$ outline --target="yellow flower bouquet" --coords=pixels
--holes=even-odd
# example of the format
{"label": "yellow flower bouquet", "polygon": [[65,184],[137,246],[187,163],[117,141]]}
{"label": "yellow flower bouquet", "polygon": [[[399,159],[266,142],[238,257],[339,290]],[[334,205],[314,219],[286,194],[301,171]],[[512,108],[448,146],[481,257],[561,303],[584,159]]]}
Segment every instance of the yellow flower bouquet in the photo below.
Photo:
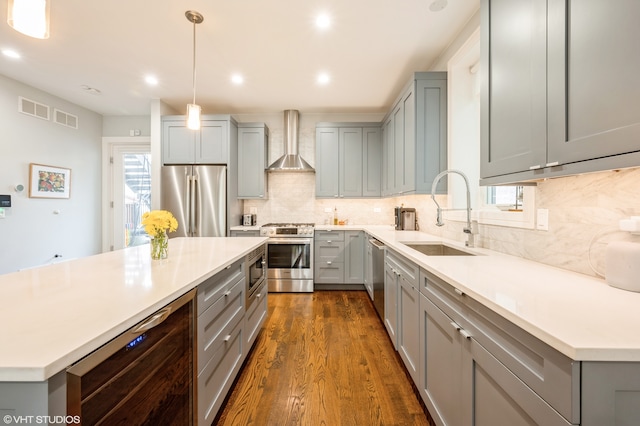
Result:
{"label": "yellow flower bouquet", "polygon": [[141,223],[144,227],[145,231],[151,238],[150,247],[151,245],[151,256],[153,260],[157,260],[166,258],[168,253],[168,241],[167,232],[174,232],[178,227],[178,222],[171,212],[164,210],[155,210],[143,214]]}

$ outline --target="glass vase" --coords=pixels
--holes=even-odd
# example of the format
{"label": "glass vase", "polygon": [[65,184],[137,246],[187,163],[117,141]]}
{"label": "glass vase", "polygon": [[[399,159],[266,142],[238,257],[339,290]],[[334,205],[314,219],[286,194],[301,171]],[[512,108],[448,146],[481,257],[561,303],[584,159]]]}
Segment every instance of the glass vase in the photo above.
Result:
{"label": "glass vase", "polygon": [[168,254],[168,237],[166,231],[157,234],[151,238],[150,243],[151,256],[152,260],[157,260],[166,259]]}

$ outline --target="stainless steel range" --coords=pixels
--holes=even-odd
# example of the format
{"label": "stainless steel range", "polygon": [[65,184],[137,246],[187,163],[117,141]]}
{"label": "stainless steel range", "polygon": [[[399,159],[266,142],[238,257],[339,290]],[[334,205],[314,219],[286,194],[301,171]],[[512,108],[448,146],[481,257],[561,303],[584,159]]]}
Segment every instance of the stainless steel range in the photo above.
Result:
{"label": "stainless steel range", "polygon": [[269,292],[313,292],[314,287],[313,280],[313,250],[314,224],[302,223],[269,223],[261,227],[260,236],[269,237],[266,246],[267,276]]}

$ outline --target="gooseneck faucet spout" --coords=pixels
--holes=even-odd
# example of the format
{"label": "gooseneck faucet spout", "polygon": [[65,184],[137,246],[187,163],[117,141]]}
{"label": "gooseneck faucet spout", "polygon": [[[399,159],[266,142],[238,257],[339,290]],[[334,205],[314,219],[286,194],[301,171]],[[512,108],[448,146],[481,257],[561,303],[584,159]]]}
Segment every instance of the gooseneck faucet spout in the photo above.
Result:
{"label": "gooseneck faucet spout", "polygon": [[452,169],[448,169],[438,174],[434,179],[431,191],[431,197],[437,207],[436,226],[443,226],[444,224],[442,220],[442,211],[460,210],[462,209],[442,209],[436,199],[435,194],[437,185],[442,178],[447,175],[453,173],[460,175],[464,179],[466,187],[466,201],[467,223],[465,228],[462,231],[468,235],[465,245],[469,247],[474,247],[474,241],[475,227],[472,227],[471,214],[470,189],[468,178],[463,172]]}

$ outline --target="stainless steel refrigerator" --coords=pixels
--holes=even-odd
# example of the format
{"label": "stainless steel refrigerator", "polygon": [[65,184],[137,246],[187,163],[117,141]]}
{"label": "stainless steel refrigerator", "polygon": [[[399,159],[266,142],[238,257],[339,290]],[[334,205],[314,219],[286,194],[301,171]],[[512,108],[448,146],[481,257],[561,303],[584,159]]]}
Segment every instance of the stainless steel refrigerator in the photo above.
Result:
{"label": "stainless steel refrigerator", "polygon": [[174,165],[162,167],[161,178],[162,182],[161,199],[161,209],[170,211],[176,218],[179,225],[177,231],[169,234],[170,237],[226,237],[227,219],[226,193],[227,189],[227,166],[205,165]]}

